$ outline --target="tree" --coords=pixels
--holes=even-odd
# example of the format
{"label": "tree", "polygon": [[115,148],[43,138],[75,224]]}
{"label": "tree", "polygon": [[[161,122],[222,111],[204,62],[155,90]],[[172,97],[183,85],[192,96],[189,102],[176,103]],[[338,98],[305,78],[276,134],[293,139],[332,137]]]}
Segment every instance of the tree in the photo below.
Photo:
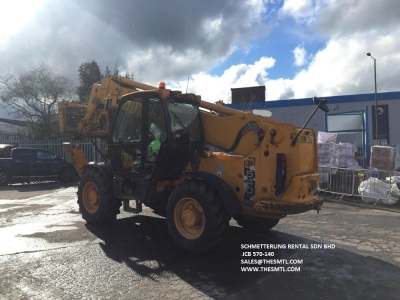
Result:
{"label": "tree", "polygon": [[104,77],[109,77],[107,76],[111,75],[111,71],[109,69],[108,65],[107,65],[104,72]]}
{"label": "tree", "polygon": [[78,98],[81,103],[87,103],[89,98],[92,86],[94,83],[98,82],[102,79],[102,75],[99,67],[96,61],[93,61],[89,63],[83,63],[80,65],[78,70],[79,74],[80,85],[77,89]]}
{"label": "tree", "polygon": [[[118,66],[117,62],[116,62],[113,69],[113,72],[111,72],[107,64],[104,74],[104,77],[106,77],[112,74],[112,75],[117,76],[123,76],[121,73],[120,67]],[[123,77],[125,78],[134,80],[134,75],[132,71],[130,74],[128,70]]]}
{"label": "tree", "polygon": [[113,71],[113,75],[115,76],[119,76],[119,71],[120,73],[119,68],[119,67],[116,61]]}
{"label": "tree", "polygon": [[31,138],[46,139],[60,137],[58,122],[58,118],[57,103],[64,98],[69,98],[72,92],[72,81],[67,77],[59,75],[55,75],[47,66],[43,65],[30,71],[21,71],[19,77],[8,73],[0,77],[0,98],[3,106],[11,108],[14,112],[15,119],[27,122],[30,125],[24,131],[25,135]]}

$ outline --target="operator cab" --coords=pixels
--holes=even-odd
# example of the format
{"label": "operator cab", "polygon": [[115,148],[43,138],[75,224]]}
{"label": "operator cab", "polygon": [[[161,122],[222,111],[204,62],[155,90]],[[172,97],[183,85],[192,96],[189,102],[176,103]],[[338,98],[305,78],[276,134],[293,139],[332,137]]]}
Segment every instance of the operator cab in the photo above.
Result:
{"label": "operator cab", "polygon": [[203,132],[198,103],[193,99],[169,97],[163,101],[159,93],[152,91],[144,91],[126,95],[120,99],[112,127],[108,150],[108,155],[112,167],[116,175],[137,179],[147,180],[178,179],[182,171],[190,161],[193,169],[196,164],[196,155],[202,153],[204,143]]}

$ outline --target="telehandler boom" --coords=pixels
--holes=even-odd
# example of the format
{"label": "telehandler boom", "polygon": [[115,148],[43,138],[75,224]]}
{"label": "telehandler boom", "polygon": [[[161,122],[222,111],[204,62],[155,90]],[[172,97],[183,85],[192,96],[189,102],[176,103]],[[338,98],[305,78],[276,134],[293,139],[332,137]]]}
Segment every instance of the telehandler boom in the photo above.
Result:
{"label": "telehandler boom", "polygon": [[[105,162],[92,162],[88,164],[79,146],[66,145],[66,155],[74,164],[81,178],[78,188],[78,203],[83,217],[88,223],[103,224],[116,219],[122,203],[126,206],[128,200],[136,200],[136,212],[140,214],[143,204],[154,209],[166,209],[166,217],[169,231],[175,241],[186,250],[193,252],[204,252],[210,250],[222,240],[229,227],[229,221],[232,216],[242,227],[255,231],[264,232],[274,227],[285,216],[320,208],[323,202],[316,197],[319,177],[318,172],[317,147],[315,133],[312,129],[301,128],[275,120],[204,101],[199,96],[166,89],[164,82],[157,88],[120,77],[110,76],[93,85],[88,105],[71,102],[59,103],[60,128],[63,133],[78,134],[82,136],[106,138],[109,142]],[[315,97],[314,100],[322,110],[328,111],[325,101]],[[206,148],[210,145],[223,150],[223,152],[211,152]]]}

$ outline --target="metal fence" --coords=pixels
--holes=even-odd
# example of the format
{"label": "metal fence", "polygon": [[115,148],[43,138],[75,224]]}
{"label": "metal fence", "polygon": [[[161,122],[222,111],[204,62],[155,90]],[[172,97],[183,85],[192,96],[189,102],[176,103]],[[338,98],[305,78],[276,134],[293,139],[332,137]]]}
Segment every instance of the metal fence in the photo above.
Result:
{"label": "metal fence", "polygon": [[[66,138],[50,140],[32,140],[24,139],[19,137],[14,133],[0,131],[0,144],[16,144],[20,147],[37,148],[44,149],[49,151],[57,155],[62,158],[65,158],[63,147],[63,142],[69,142],[72,144],[79,144],[81,148],[86,156],[88,161],[102,161],[102,157],[96,150],[96,148],[93,144],[92,140],[87,138],[80,140],[76,141]],[[93,139],[94,142],[99,149],[104,153],[107,147],[107,141],[102,139]]]}
{"label": "metal fence", "polygon": [[355,196],[360,197],[364,202],[376,204],[381,203],[387,205],[396,204],[400,197],[400,192],[399,188],[400,184],[400,172],[396,171],[390,171],[363,169],[356,169],[338,168],[319,166],[319,169],[324,173],[320,174],[320,178],[319,191],[328,193],[340,196],[340,200],[345,196]]}

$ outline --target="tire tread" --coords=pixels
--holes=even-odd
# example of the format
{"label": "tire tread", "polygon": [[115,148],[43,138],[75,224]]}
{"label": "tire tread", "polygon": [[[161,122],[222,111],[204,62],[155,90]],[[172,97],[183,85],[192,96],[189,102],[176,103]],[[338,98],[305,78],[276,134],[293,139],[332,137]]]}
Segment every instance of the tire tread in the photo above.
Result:
{"label": "tire tread", "polygon": [[[77,203],[79,204],[80,212],[82,213],[82,217],[90,224],[99,225],[107,224],[116,219],[116,217],[120,212],[121,201],[117,201],[114,197],[111,183],[103,176],[101,172],[95,169],[89,169],[83,175],[78,187],[78,199]],[[100,193],[100,204],[98,209],[95,213],[91,214],[87,212],[83,204],[82,196],[83,188],[87,182],[92,182],[96,184],[98,189]]]}

